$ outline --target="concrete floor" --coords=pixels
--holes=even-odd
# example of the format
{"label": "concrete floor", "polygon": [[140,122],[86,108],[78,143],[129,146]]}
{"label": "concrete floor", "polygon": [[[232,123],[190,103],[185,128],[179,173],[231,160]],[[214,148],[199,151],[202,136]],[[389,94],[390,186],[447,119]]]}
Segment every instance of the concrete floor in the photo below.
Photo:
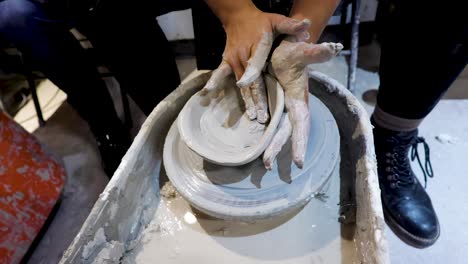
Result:
{"label": "concrete floor", "polygon": [[103,171],[100,164],[100,156],[92,135],[87,125],[67,103],[63,103],[57,110],[51,118],[47,120],[47,125],[34,131],[35,135],[54,152],[62,157],[67,173],[67,178],[62,197],[62,202],[59,209],[46,233],[30,259],[29,263],[57,263],[60,259],[64,251],[76,235],[98,197],[101,192],[108,182],[108,178]]}
{"label": "concrete floor", "polygon": [[[47,231],[27,263],[40,264],[58,263],[62,255],[78,232],[98,197],[109,181],[101,166],[100,155],[93,136],[86,122],[82,120],[70,105],[66,101],[66,95],[49,81],[45,80],[38,87],[38,94],[44,117],[47,121],[46,127],[39,127],[33,103],[29,101],[13,118],[27,130],[32,133],[44,144],[63,159],[67,173],[67,180],[64,188],[61,205]],[[105,78],[106,83],[115,102],[116,109],[120,117],[123,118],[123,114],[118,84],[114,78]],[[146,118],[130,98],[130,105],[134,126],[131,133],[135,137],[145,118]],[[194,59],[182,58],[177,60],[181,78],[186,78],[196,67]]]}
{"label": "concrete floor", "polygon": [[[48,122],[46,126],[38,129],[34,110],[30,103],[14,117],[19,122],[64,159],[68,177],[61,206],[49,229],[28,263],[56,263],[81,226],[99,194],[107,183],[108,179],[100,167],[100,157],[93,138],[86,124],[65,101],[66,96],[48,81],[39,87],[39,95]],[[468,223],[468,214],[464,214],[468,197],[464,187],[468,184],[468,167],[463,163],[468,155],[468,123],[462,118],[468,116],[468,100],[443,100],[423,123],[420,134],[426,138],[431,147],[432,161],[436,177],[429,180],[427,189],[432,199],[439,216],[442,230],[440,239],[433,247],[422,250],[412,248],[403,243],[387,228],[387,234],[390,244],[392,263],[465,263],[468,256],[468,232],[465,228]],[[377,72],[378,50],[374,47],[362,47],[360,59],[362,68],[357,71],[357,89],[355,93],[368,111],[372,112],[376,93],[379,83]],[[331,62],[312,67],[332,76],[342,83],[346,81],[347,67],[345,57],[339,57]],[[466,70],[453,86],[455,90],[446,94],[446,98],[468,99],[468,75]],[[191,58],[183,58],[178,61],[182,78],[195,69],[195,60]],[[132,112],[139,125],[144,118],[134,105]],[[116,95],[116,81],[108,80],[111,92]],[[413,165],[416,174],[420,174],[418,167]],[[437,135],[443,139],[437,140]]]}
{"label": "concrete floor", "polygon": [[[427,191],[431,197],[435,209],[438,214],[441,227],[441,234],[437,243],[432,247],[425,249],[416,249],[401,242],[388,227],[386,232],[389,243],[391,261],[396,264],[417,263],[437,264],[442,263],[458,264],[467,263],[468,251],[468,230],[464,227],[468,226],[468,214],[466,214],[468,197],[466,190],[468,183],[468,166],[464,163],[468,153],[468,124],[465,119],[468,114],[468,75],[468,66],[452,85],[449,91],[445,94],[444,98],[424,121],[420,127],[419,135],[425,138],[431,149],[431,160],[435,174],[434,179],[428,179]],[[370,114],[372,113],[379,84],[378,73],[364,70],[361,68],[357,71],[355,95]],[[333,77],[345,85],[347,68],[345,58],[339,57],[332,61],[318,65],[311,65],[311,68],[321,71]],[[360,57],[366,64],[361,66],[377,71],[378,61],[375,56],[380,55],[375,51],[371,51],[376,47],[365,47],[363,53]],[[423,180],[421,170],[415,161],[411,166],[422,182]],[[420,145],[419,152],[422,156],[424,151]]]}

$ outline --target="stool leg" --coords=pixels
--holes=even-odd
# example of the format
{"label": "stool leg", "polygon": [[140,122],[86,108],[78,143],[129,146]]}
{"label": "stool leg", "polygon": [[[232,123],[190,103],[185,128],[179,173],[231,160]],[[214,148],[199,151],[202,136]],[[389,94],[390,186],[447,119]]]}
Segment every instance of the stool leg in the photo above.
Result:
{"label": "stool leg", "polygon": [[31,93],[33,100],[33,101],[37,115],[40,127],[42,127],[45,125],[45,121],[43,117],[41,108],[37,94],[36,86],[35,83],[32,73],[27,73],[27,80]]}
{"label": "stool leg", "polygon": [[358,55],[359,37],[360,12],[360,0],[353,0],[352,5],[352,23],[351,46],[351,55],[349,67],[348,80],[347,86],[350,91],[353,92],[355,91],[355,86],[356,72]]}

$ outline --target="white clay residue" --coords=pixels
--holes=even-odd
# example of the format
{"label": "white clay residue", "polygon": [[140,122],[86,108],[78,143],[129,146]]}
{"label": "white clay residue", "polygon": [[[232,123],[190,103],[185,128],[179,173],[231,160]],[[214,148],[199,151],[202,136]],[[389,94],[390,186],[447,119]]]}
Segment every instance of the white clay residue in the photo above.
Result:
{"label": "white clay residue", "polygon": [[177,194],[178,195],[176,190],[172,184],[169,183],[171,182],[166,182],[162,188],[161,188],[160,192],[161,196],[167,199],[171,199],[176,198]]}
{"label": "white clay residue", "polygon": [[239,89],[235,88],[230,88],[221,92],[218,100],[211,105],[208,110],[203,113],[200,119],[200,124],[201,136],[213,146],[220,146],[228,152],[237,152],[243,149],[256,145],[261,139],[266,129],[266,125],[260,123],[255,120],[250,120],[248,116],[245,112],[240,103]]}
{"label": "white clay residue", "polygon": [[339,169],[337,168],[334,172],[326,193],[308,203],[305,207],[289,214],[270,219],[253,222],[225,221],[208,216],[191,207],[182,197],[178,196],[174,199],[168,199],[163,197],[152,221],[142,235],[139,245],[133,250],[125,255],[123,263],[152,263],[156,261],[167,264],[202,263],[246,263],[357,263],[355,245],[352,237],[342,237],[343,234],[352,234],[352,230],[338,222],[339,202]]}
{"label": "white clay residue", "polygon": [[[343,135],[342,164],[338,167],[341,175],[335,170],[328,191],[311,200],[304,208],[292,214],[256,222],[244,222],[224,221],[207,216],[194,209],[168,185],[160,191],[158,179],[163,173],[161,142],[180,110],[192,94],[196,93],[208,80],[209,74],[187,81],[156,107],[153,113],[149,116],[116,174],[96,204],[87,221],[64,256],[60,263],[104,263],[108,262],[128,264],[133,263],[248,263],[389,263],[388,248],[379,191],[372,137],[372,129],[365,111],[356,98],[339,83],[325,75],[317,72],[309,72],[311,77],[310,86],[314,92],[333,112]],[[339,176],[343,179],[355,178],[355,193],[348,193],[356,199],[355,224],[342,225],[337,222],[340,200],[345,206],[348,199],[346,189],[353,186],[343,186]],[[108,206],[108,202],[120,205],[113,222],[109,217],[115,209]],[[117,187],[121,194],[111,192]],[[352,215],[345,214],[347,219],[353,220]],[[345,190],[340,196],[339,189]],[[138,157],[144,157],[143,163]],[[202,168],[191,168],[197,171]]]}
{"label": "white clay residue", "polygon": [[266,126],[255,121],[251,121],[242,111],[242,110],[237,103],[232,101],[236,99],[235,96],[219,102],[212,107],[212,111],[207,111],[201,116],[200,124],[201,134],[206,140],[211,141],[211,144],[225,147],[227,151],[236,151],[240,148],[245,148],[253,146],[259,142],[266,128]]}
{"label": "white clay residue", "polygon": [[[178,128],[183,140],[189,147],[207,160],[217,164],[232,166],[247,164],[261,155],[271,140],[281,118],[284,107],[284,94],[277,81],[269,75],[265,75],[265,83],[268,91],[267,95],[269,108],[269,114],[258,108],[260,119],[251,120],[247,113],[247,107],[242,98],[241,91],[236,85],[233,77],[226,78],[221,85],[222,89],[205,94],[200,92],[191,97],[180,112],[177,120]],[[254,93],[256,101],[262,101],[266,109],[266,96],[265,91]],[[261,88],[266,88],[262,83]]]}
{"label": "white clay residue", "polygon": [[440,134],[435,137],[437,141],[438,141],[443,144],[453,144],[457,142],[457,139],[448,134]]}
{"label": "white clay residue", "polygon": [[100,263],[109,264],[118,262],[123,255],[124,251],[124,246],[121,242],[113,241],[107,241],[103,228],[99,228],[93,240],[86,245],[84,247],[82,255],[82,262],[86,263],[92,259],[92,263]]}
{"label": "white clay residue", "polygon": [[244,73],[241,78],[237,83],[237,86],[242,87],[250,86],[261,74],[262,70],[263,69],[272,45],[273,43],[273,34],[270,32],[264,32],[260,41],[257,45],[257,49],[253,55],[248,61],[248,65],[246,68]]}

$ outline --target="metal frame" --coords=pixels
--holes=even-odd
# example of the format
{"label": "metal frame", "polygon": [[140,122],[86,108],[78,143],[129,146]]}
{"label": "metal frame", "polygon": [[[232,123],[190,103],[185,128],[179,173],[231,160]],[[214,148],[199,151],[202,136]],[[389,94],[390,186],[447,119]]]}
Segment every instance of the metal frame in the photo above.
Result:
{"label": "metal frame", "polygon": [[347,16],[347,9],[348,5],[351,5],[351,36],[350,51],[343,51],[341,55],[350,55],[348,70],[347,87],[351,92],[355,91],[356,74],[358,57],[359,37],[360,11],[361,0],[351,0],[346,2],[342,5],[341,14],[341,19],[340,23],[343,28],[346,24]]}
{"label": "metal frame", "polygon": [[35,84],[35,80],[33,76],[32,71],[27,71],[29,72],[25,72],[25,74],[32,97],[34,105],[38,120],[39,126],[41,127],[45,126],[46,123],[43,116],[39,100],[37,93],[37,88]]}

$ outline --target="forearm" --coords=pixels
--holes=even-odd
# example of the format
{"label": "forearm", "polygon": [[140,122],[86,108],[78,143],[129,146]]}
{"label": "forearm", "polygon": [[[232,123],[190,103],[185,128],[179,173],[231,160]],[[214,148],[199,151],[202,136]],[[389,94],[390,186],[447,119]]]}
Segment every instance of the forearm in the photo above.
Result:
{"label": "forearm", "polygon": [[245,13],[250,11],[257,10],[256,6],[255,6],[251,0],[205,0],[205,1],[218,18],[219,18],[223,25],[227,25],[226,24],[233,16],[237,16]]}
{"label": "forearm", "polygon": [[291,12],[290,17],[301,20],[305,18],[309,19],[311,21],[311,25],[308,31],[310,35],[308,42],[316,43],[318,40],[323,30],[327,24],[329,19],[332,15],[338,5],[340,1],[338,0],[295,0]]}

